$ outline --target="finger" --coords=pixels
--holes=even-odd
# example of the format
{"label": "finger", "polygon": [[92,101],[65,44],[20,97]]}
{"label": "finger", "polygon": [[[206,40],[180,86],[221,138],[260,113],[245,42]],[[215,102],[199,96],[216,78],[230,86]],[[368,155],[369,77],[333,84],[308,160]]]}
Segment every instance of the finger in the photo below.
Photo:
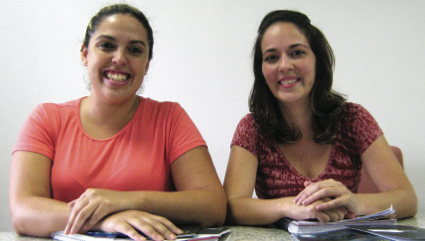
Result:
{"label": "finger", "polygon": [[160,222],[168,229],[177,234],[179,234],[183,233],[183,231],[172,223],[171,221],[164,217],[160,216],[155,216],[159,222]]}
{"label": "finger", "polygon": [[69,224],[70,226],[70,233],[77,233],[83,226],[91,216],[96,210],[99,207],[95,205],[90,205],[88,204],[78,211],[79,212],[75,211],[76,218],[75,216],[74,220],[70,220]]}
{"label": "finger", "polygon": [[163,235],[168,239],[173,239],[176,237],[175,234],[181,234],[184,232],[176,226],[170,221],[167,218],[159,216],[155,216],[155,217],[161,225],[158,225],[158,228],[160,228],[155,230]]}
{"label": "finger", "polygon": [[329,198],[329,200],[335,199],[334,198],[335,196],[339,196],[340,194],[335,188],[331,187],[325,187],[321,189],[320,189],[313,193],[309,195],[309,196],[299,200],[300,205],[308,205],[318,200]]}
{"label": "finger", "polygon": [[315,217],[318,221],[323,222],[325,223],[330,221],[330,218],[328,214],[324,212],[319,212],[315,215],[317,216]]}
{"label": "finger", "polygon": [[339,207],[331,209],[323,210],[326,213],[331,217],[331,221],[335,221],[342,220],[344,219],[346,214],[348,213],[348,209],[343,206],[339,206]]}
{"label": "finger", "polygon": [[[129,224],[131,225],[133,230],[136,229],[140,231],[145,235],[155,240],[164,240],[164,236],[161,233],[168,233],[163,229],[165,228],[161,228],[159,224],[152,219],[142,220],[138,219],[136,220],[129,220]],[[167,238],[172,239],[176,239],[176,236],[173,234],[168,230],[170,233]],[[161,232],[159,234],[158,230]]]}
{"label": "finger", "polygon": [[150,215],[152,216],[147,217],[147,220],[150,224],[153,229],[159,234],[168,239],[175,239],[177,238],[175,234],[177,233],[179,234],[183,232],[178,228],[170,221],[164,217],[159,216],[155,215]]}
{"label": "finger", "polygon": [[[332,186],[326,183],[322,182],[318,183],[313,183],[308,186],[301,192],[296,196],[295,200],[298,205],[306,205],[308,204],[304,204],[305,200],[309,198],[310,196],[323,189],[326,188],[332,187]],[[308,202],[311,203],[311,202],[312,201]]]}
{"label": "finger", "polygon": [[70,231],[76,217],[78,213],[77,211],[78,211],[79,202],[81,202],[81,200],[84,200],[84,192],[79,198],[74,200],[67,204],[71,207],[70,218],[69,216],[68,221],[64,231],[65,234],[70,234]]}
{"label": "finger", "polygon": [[309,196],[308,192],[307,194],[308,190],[306,190],[307,188],[302,191],[295,197],[294,202],[298,205],[302,205],[302,203],[305,199],[305,198]]}
{"label": "finger", "polygon": [[[294,201],[297,203],[299,203],[301,199],[305,198],[303,197],[310,195],[307,193],[311,192],[311,190],[312,186],[316,183],[309,183],[309,185],[307,186],[296,196]],[[307,183],[306,181],[305,183]]]}
{"label": "finger", "polygon": [[328,215],[330,219],[329,221],[333,222],[334,221],[338,221],[339,216],[336,212],[335,209],[330,209],[322,211],[324,212]]}
{"label": "finger", "polygon": [[305,182],[304,183],[304,187],[308,187],[308,186],[313,183],[315,182],[307,181]]}
{"label": "finger", "polygon": [[106,203],[100,203],[100,205],[94,210],[90,216],[88,216],[86,222],[85,220],[84,229],[87,230],[88,230],[95,225],[103,218],[110,213],[109,211],[109,207],[110,205]]}
{"label": "finger", "polygon": [[[131,238],[133,240],[137,240],[139,241],[146,240],[146,238],[138,232],[130,225],[127,223],[124,222],[119,224],[114,227],[115,232],[119,232],[124,234]],[[161,240],[160,238],[159,240]]]}
{"label": "finger", "polygon": [[78,203],[80,202],[76,202],[72,208],[70,213],[70,217],[68,219],[67,226],[66,224],[65,230],[65,234],[71,234],[71,230],[73,225],[74,225],[75,220],[77,217],[79,213],[81,204]]}
{"label": "finger", "polygon": [[74,200],[68,203],[69,208],[70,206],[72,209],[75,204],[77,200]]}
{"label": "finger", "polygon": [[348,211],[348,212],[345,216],[345,218],[350,219],[352,219],[356,217],[355,213]]}
{"label": "finger", "polygon": [[343,207],[339,207],[337,211],[337,212],[339,216],[339,220],[340,220],[344,219],[347,213],[348,213],[348,209],[342,206]]}
{"label": "finger", "polygon": [[343,206],[344,206],[345,202],[344,202],[342,197],[340,197],[329,201],[321,203],[322,204],[317,205],[317,210],[323,211],[324,210],[332,209],[337,208]]}

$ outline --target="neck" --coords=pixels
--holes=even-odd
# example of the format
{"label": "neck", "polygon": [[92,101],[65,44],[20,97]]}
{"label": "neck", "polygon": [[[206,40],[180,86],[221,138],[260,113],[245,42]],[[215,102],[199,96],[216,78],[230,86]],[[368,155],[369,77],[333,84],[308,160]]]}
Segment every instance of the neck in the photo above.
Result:
{"label": "neck", "polygon": [[313,119],[313,113],[310,105],[310,101],[302,101],[304,102],[288,103],[280,103],[280,108],[285,120],[286,120],[289,125],[295,124],[303,134],[303,137],[308,136],[313,133],[312,123]]}
{"label": "neck", "polygon": [[101,100],[92,95],[84,99],[81,104],[81,117],[97,125],[107,129],[112,129],[121,128],[127,124],[131,119],[135,113],[137,109],[140,100],[139,96],[135,95],[130,99],[122,103],[108,103]]}

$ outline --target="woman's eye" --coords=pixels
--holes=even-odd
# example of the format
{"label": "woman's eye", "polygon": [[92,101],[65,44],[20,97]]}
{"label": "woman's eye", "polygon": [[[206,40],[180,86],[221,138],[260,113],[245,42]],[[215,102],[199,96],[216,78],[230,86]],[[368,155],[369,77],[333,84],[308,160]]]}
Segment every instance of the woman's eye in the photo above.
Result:
{"label": "woman's eye", "polygon": [[266,56],[264,59],[265,62],[272,62],[278,59],[278,56],[274,55],[269,55],[271,56]]}
{"label": "woman's eye", "polygon": [[297,50],[293,52],[292,55],[293,56],[299,56],[304,54],[304,51],[298,50]]}
{"label": "woman's eye", "polygon": [[128,48],[128,49],[131,53],[138,54],[142,53],[142,50],[139,48],[131,47],[133,48]]}
{"label": "woman's eye", "polygon": [[99,45],[100,47],[106,49],[110,49],[114,48],[114,45],[113,45],[109,43],[103,43]]}

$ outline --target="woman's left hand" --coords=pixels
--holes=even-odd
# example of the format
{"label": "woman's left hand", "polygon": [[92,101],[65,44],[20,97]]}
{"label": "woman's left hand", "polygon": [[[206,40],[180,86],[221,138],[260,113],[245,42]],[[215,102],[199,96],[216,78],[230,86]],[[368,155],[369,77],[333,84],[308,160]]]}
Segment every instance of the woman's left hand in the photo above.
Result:
{"label": "woman's left hand", "polygon": [[317,209],[322,211],[339,207],[343,206],[343,207],[347,208],[349,212],[347,213],[346,218],[354,218],[356,213],[357,213],[359,200],[357,199],[356,195],[346,188],[343,184],[332,179],[316,182],[305,182],[306,188],[301,192],[297,195],[294,201],[299,205],[308,205],[318,200],[326,198],[330,198],[331,200],[317,206]]}
{"label": "woman's left hand", "polygon": [[111,190],[101,189],[87,189],[79,198],[67,204],[71,207],[71,211],[69,219],[65,229],[65,234],[72,234],[82,230],[88,231],[92,227],[100,220],[109,214],[124,210],[129,208],[123,203],[122,192],[115,191]]}
{"label": "woman's left hand", "polygon": [[164,217],[141,211],[135,210],[128,210],[120,212],[111,215],[101,220],[94,228],[102,230],[106,232],[117,232],[122,233],[128,236],[133,240],[140,241],[147,239],[138,232],[139,231],[146,236],[151,238],[155,240],[172,240],[176,239],[178,234],[183,234],[182,230],[177,227],[170,221]]}

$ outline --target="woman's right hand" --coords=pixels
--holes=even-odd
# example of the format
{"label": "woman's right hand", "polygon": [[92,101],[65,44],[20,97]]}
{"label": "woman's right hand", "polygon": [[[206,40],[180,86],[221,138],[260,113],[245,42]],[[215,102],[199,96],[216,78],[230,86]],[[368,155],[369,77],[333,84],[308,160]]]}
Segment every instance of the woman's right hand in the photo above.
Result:
{"label": "woman's right hand", "polygon": [[65,234],[71,234],[76,233],[80,230],[84,230],[86,231],[90,229],[100,220],[110,214],[125,210],[133,209],[127,205],[129,198],[124,198],[125,192],[103,189],[90,188],[81,194],[79,198],[69,203],[68,206],[71,207],[71,212],[65,230]]}
{"label": "woman's right hand", "polygon": [[176,235],[182,233],[182,230],[175,226],[172,222],[165,218],[160,216],[151,214],[146,212],[134,210],[127,210],[125,211],[119,212],[106,217],[99,222],[94,228],[99,229],[106,232],[119,232],[124,234],[128,236],[134,240],[146,240],[146,238],[137,231],[139,231],[143,233],[147,236],[155,240],[176,239]]}

